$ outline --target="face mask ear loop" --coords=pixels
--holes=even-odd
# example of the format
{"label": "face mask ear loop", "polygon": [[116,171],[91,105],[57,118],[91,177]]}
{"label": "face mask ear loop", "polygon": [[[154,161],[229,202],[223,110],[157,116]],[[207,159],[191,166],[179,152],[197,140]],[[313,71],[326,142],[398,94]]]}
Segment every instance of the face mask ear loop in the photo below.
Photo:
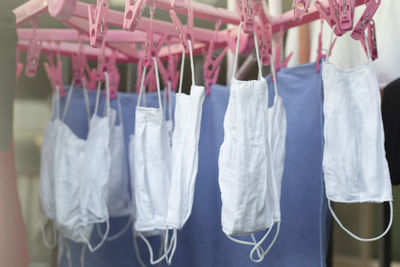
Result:
{"label": "face mask ear loop", "polygon": [[64,239],[66,238],[62,238],[64,245],[66,249],[66,256],[68,264],[69,267],[72,267],[72,261],[70,248],[68,242]]}
{"label": "face mask ear loop", "polygon": [[[127,231],[128,231],[130,227],[132,222],[132,218],[130,217],[129,216],[128,220],[122,229],[117,233],[115,235],[106,237],[106,241],[113,241],[119,238]],[[102,233],[101,229],[101,225],[99,224],[96,225],[97,234],[102,238],[104,238],[105,235]]]}
{"label": "face mask ear loop", "polygon": [[139,249],[138,246],[136,237],[134,228],[132,226],[132,239],[135,252],[137,260],[139,263],[141,267],[147,267],[147,266],[143,261],[140,255]]}
{"label": "face mask ear loop", "polygon": [[159,263],[165,258],[165,254],[160,257],[156,260],[154,260],[153,251],[151,245],[145,236],[140,232],[138,232],[139,237],[143,240],[147,247],[150,255],[150,263],[153,265],[155,265]]}
{"label": "face mask ear loop", "polygon": [[90,107],[88,94],[86,86],[86,82],[85,79],[82,79],[83,88],[83,92],[85,104],[87,113],[88,125],[90,125]]}
{"label": "face mask ear loop", "polygon": [[365,31],[363,35],[365,41],[367,53],[368,60],[371,61],[372,61],[371,55],[370,52],[369,43],[366,36]]}
{"label": "face mask ear loop", "polygon": [[106,108],[108,112],[108,109],[110,109],[110,87],[109,76],[107,72],[104,72],[106,84]]}
{"label": "face mask ear loop", "polygon": [[262,255],[260,256],[262,257],[257,260],[254,260],[253,256],[254,252],[258,250],[269,235],[272,229],[272,227],[270,227],[267,232],[258,243],[255,244],[251,251],[249,256],[251,260],[251,261],[255,262],[259,262],[263,260],[264,256]]}
{"label": "face mask ear loop", "polygon": [[194,66],[193,51],[192,44],[191,40],[188,40],[189,48],[190,60],[192,79],[192,86],[196,85],[195,84],[195,73]]}
{"label": "face mask ear loop", "polygon": [[[171,243],[168,249],[166,256],[166,261],[168,265],[171,265],[172,263],[172,259],[174,255],[176,249],[177,243],[177,229],[173,229],[173,235],[171,239]],[[168,257],[168,253],[169,253],[172,248],[172,250],[170,256],[171,257]]]}
{"label": "face mask ear loop", "polygon": [[253,258],[254,252],[254,247],[250,254],[250,257],[253,262],[261,262],[268,253],[275,243],[279,234],[280,230],[280,222],[278,222],[277,225],[277,229],[274,237],[272,241],[268,247],[265,251],[265,253],[264,251],[261,258],[260,256],[258,260],[254,260]]}
{"label": "face mask ear loop", "polygon": [[[57,243],[57,233],[55,224],[53,221],[52,229],[53,235],[52,239],[53,237],[52,243],[50,244],[47,239],[45,226],[45,222],[42,220],[40,224],[41,230],[42,239],[45,246],[49,249],[53,249],[56,247]],[[48,221],[49,220],[46,220],[46,224]]]}
{"label": "face mask ear loop", "polygon": [[93,248],[89,241],[81,232],[80,235],[83,240],[84,240],[88,247],[90,252],[92,253],[98,250],[104,243],[105,242],[108,235],[110,228],[110,224],[108,219],[106,222],[106,232],[99,244],[95,245],[97,246]]}
{"label": "face mask ear loop", "polygon": [[275,69],[274,59],[273,58],[271,54],[270,56],[270,60],[271,64],[270,62],[272,76],[274,81],[274,87],[275,97],[279,96],[278,95],[277,83],[277,79]]}
{"label": "face mask ear loop", "polygon": [[153,61],[155,65],[155,74],[156,78],[157,90],[159,106],[160,109],[163,110],[161,98],[160,85],[159,75],[158,70],[158,65],[157,61],[155,57],[153,57]]}
{"label": "face mask ear loop", "polygon": [[144,83],[147,69],[145,66],[143,69],[141,80],[140,88],[138,97],[137,102],[137,107],[141,105],[141,99],[144,89]]}
{"label": "face mask ear loop", "polygon": [[81,267],[84,267],[85,265],[85,257],[86,245],[84,244],[82,244],[81,254],[80,257],[80,261]]}
{"label": "face mask ear loop", "polygon": [[328,200],[328,206],[331,213],[333,217],[340,227],[348,234],[355,239],[362,242],[370,242],[378,240],[385,236],[390,229],[392,224],[393,218],[393,208],[392,201],[389,202],[390,208],[390,220],[388,225],[385,231],[380,235],[374,238],[363,238],[359,237],[354,234],[349,230],[343,226],[343,225],[337,217],[333,210],[331,206],[331,202],[332,201]]}
{"label": "face mask ear loop", "polygon": [[182,54],[181,65],[180,74],[179,89],[178,91],[181,95],[182,91],[183,77],[184,72],[185,58],[185,51],[183,48]]}
{"label": "face mask ear loop", "polygon": [[[60,92],[59,94],[60,89],[58,85],[56,85],[56,89],[54,94],[53,92],[52,101],[52,113],[51,115],[52,119],[60,119]],[[55,106],[54,108],[53,104],[55,100]],[[54,109],[55,107],[55,111]]]}
{"label": "face mask ear loop", "polygon": [[236,44],[235,56],[234,59],[233,70],[232,74],[231,81],[234,81],[235,79],[235,73],[237,68],[238,56],[239,47],[240,41],[240,36],[243,22],[240,22],[238,29],[238,32]]}
{"label": "face mask ear loop", "polygon": [[[261,247],[257,247],[257,255],[260,259],[262,256],[262,255],[264,252],[263,248],[260,246]],[[254,235],[255,234],[252,234],[250,235],[252,240],[254,243],[255,245],[257,242],[257,241]]]}
{"label": "face mask ear loop", "polygon": [[168,101],[168,119],[172,121],[172,104],[171,87],[171,82],[168,81],[168,95],[167,93]]}
{"label": "face mask ear loop", "polygon": [[95,104],[94,115],[97,115],[98,111],[99,104],[100,100],[100,95],[101,83],[99,80],[97,87],[96,97]]}
{"label": "face mask ear loop", "polygon": [[258,75],[258,79],[262,79],[262,65],[261,63],[259,50],[258,41],[256,32],[255,30],[253,34],[254,38],[254,42],[256,53],[258,67],[259,71]]}
{"label": "face mask ear loop", "polygon": [[69,89],[66,102],[63,113],[62,120],[63,121],[64,121],[67,113],[68,109],[71,99],[74,88],[75,79],[74,81],[73,79]]}
{"label": "face mask ear loop", "polygon": [[331,53],[333,38],[334,32],[336,25],[334,25],[332,29],[332,30],[330,38],[329,47],[328,52],[326,56],[326,62],[329,62],[329,58]]}

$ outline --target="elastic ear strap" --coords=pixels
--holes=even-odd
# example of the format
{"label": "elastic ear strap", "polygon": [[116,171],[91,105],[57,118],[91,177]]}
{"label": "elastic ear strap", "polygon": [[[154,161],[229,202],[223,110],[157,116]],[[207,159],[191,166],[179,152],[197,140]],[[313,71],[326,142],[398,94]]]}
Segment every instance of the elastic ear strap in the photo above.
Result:
{"label": "elastic ear strap", "polygon": [[[262,255],[264,252],[263,248],[260,246],[261,247],[257,247],[256,252],[257,250],[257,255],[260,259],[262,256]],[[254,243],[255,243],[256,245],[257,241],[255,237],[254,234],[251,234],[251,238]]]}
{"label": "elastic ear strap", "polygon": [[346,228],[345,228],[336,215],[331,206],[331,202],[332,201],[328,200],[328,206],[331,213],[333,217],[340,227],[348,234],[355,239],[362,242],[370,242],[378,240],[387,234],[391,227],[393,219],[393,206],[392,201],[389,202],[390,208],[390,220],[388,225],[385,231],[380,235],[376,237],[372,238],[363,238],[359,237],[354,234],[349,230]]}
{"label": "elastic ear strap", "polygon": [[64,245],[66,249],[66,254],[68,265],[70,267],[72,267],[72,263],[71,252],[70,247],[68,243],[65,239],[66,238],[62,238]]}
{"label": "elastic ear strap", "polygon": [[272,55],[270,55],[270,62],[272,63],[270,63],[272,78],[273,76],[274,86],[275,96],[278,96],[277,81],[276,75],[275,68],[274,60]]}
{"label": "elastic ear strap", "polygon": [[[58,85],[56,85],[55,95],[53,92],[52,101],[52,120],[55,116],[56,117],[56,119],[60,119],[60,92],[59,94],[60,89]],[[54,114],[54,100],[55,102],[55,115]]]}
{"label": "elastic ear strap", "polygon": [[97,115],[100,99],[100,91],[101,87],[101,83],[99,80],[97,87],[96,96],[95,107],[94,111],[94,115]]}
{"label": "elastic ear strap", "polygon": [[188,39],[189,49],[190,58],[192,77],[192,85],[195,85],[195,75],[194,64],[193,53],[192,42],[189,40]]}
{"label": "elastic ear strap", "polygon": [[141,267],[147,267],[147,266],[143,261],[140,254],[136,238],[135,233],[134,227],[132,227],[132,239],[135,252],[137,260],[139,263]]}
{"label": "elastic ear strap", "polygon": [[[172,259],[175,252],[177,240],[177,229],[173,229],[173,234],[171,238],[170,242],[168,241],[169,237],[169,232],[168,228],[166,228],[164,238],[164,255],[166,260],[166,264],[171,265]],[[168,255],[170,252],[171,252],[170,258]],[[170,251],[172,250],[172,252]]]}
{"label": "elastic ear strap", "polygon": [[330,39],[328,52],[326,56],[326,61],[329,62],[329,58],[331,53],[333,38],[334,32],[336,25],[334,25],[332,29]]}
{"label": "elastic ear strap", "polygon": [[162,104],[160,88],[160,83],[158,69],[158,65],[157,61],[155,57],[153,57],[153,61],[155,65],[155,74],[156,78],[157,90],[158,97],[159,107],[161,110],[163,109]]}
{"label": "elastic ear strap", "polygon": [[256,262],[261,262],[263,260],[265,252],[263,252],[260,258],[256,260],[253,257],[255,251],[259,251],[258,250],[269,235],[272,229],[272,227],[270,227],[267,232],[261,239],[259,242],[255,244],[251,251],[249,256],[251,260],[251,261]]}
{"label": "elastic ear strap", "polygon": [[80,258],[81,267],[84,267],[85,265],[85,257],[86,245],[84,244],[82,244],[82,246]]}
{"label": "elastic ear strap", "polygon": [[150,243],[144,235],[140,232],[138,232],[138,236],[143,240],[147,247],[150,255],[150,263],[153,265],[160,263],[165,257],[165,254],[160,257],[156,260],[154,260],[153,251],[152,247]]}
{"label": "elastic ear strap", "polygon": [[85,104],[87,113],[88,125],[90,125],[90,107],[88,93],[87,91],[85,79],[82,79],[83,88],[83,92]]}
{"label": "elastic ear strap", "polygon": [[167,95],[168,103],[168,119],[171,120],[172,120],[172,104],[171,87],[171,83],[172,82],[168,81],[168,85],[167,89],[168,89]]}
{"label": "elastic ear strap", "polygon": [[57,243],[57,233],[55,224],[53,223],[52,227],[53,233],[53,239],[51,245],[48,241],[46,235],[46,231],[45,226],[43,221],[42,220],[40,224],[41,228],[41,233],[43,242],[45,246],[49,249],[54,249],[56,247]]}
{"label": "elastic ear strap", "polygon": [[71,99],[73,90],[74,90],[74,86],[75,80],[73,79],[71,84],[69,90],[66,102],[63,113],[62,120],[63,121],[64,121],[67,113],[68,109]]}
{"label": "elastic ear strap", "polygon": [[238,55],[240,40],[240,36],[243,22],[240,22],[238,29],[238,32],[236,46],[235,54],[233,67],[232,76],[231,80],[234,80],[235,76],[235,74],[237,67]]}
{"label": "elastic ear strap", "polygon": [[110,226],[109,220],[107,220],[106,223],[106,232],[102,239],[100,243],[96,245],[97,246],[93,248],[89,241],[81,232],[80,235],[83,240],[84,240],[87,245],[89,249],[92,253],[98,250],[103,244],[105,242],[108,235],[109,234]]}
{"label": "elastic ear strap", "polygon": [[260,56],[259,48],[258,44],[258,40],[257,35],[255,30],[253,34],[254,40],[254,44],[256,52],[257,62],[259,71],[258,76],[260,80],[262,77],[262,66]]}
{"label": "elastic ear strap", "polygon": [[123,128],[124,128],[123,117],[121,102],[119,94],[117,92],[117,97],[116,95],[117,101],[117,107],[119,115],[118,115],[120,123],[120,124],[122,127]]}
{"label": "elastic ear strap", "polygon": [[183,76],[184,72],[185,56],[185,51],[183,48],[182,55],[181,63],[180,76],[179,88],[178,92],[181,93],[182,93]]}
{"label": "elastic ear strap", "polygon": [[[120,237],[129,229],[132,222],[132,218],[130,217],[129,216],[128,220],[124,226],[119,232],[112,236],[106,237],[106,241],[113,241],[119,238]],[[97,224],[96,227],[97,232],[100,237],[104,238],[105,235],[102,233],[100,224]]]}
{"label": "elastic ear strap", "polygon": [[144,83],[147,69],[145,66],[143,69],[141,80],[139,92],[137,103],[137,106],[140,106],[141,99],[143,92],[144,88],[142,87],[144,87]]}
{"label": "elastic ear strap", "polygon": [[[250,254],[250,259],[254,262],[261,262],[268,253],[272,247],[275,243],[279,234],[280,230],[280,222],[277,223],[277,229],[274,238],[268,247],[265,251],[265,253],[264,251],[261,258],[260,256],[258,260],[254,260],[253,258],[254,250],[256,248],[253,248]],[[271,228],[272,230],[272,227]]]}
{"label": "elastic ear strap", "polygon": [[110,107],[110,89],[109,76],[107,72],[104,72],[106,84],[106,108],[109,109]]}
{"label": "elastic ear strap", "polygon": [[364,38],[367,51],[368,60],[369,59],[371,59],[371,55],[369,45],[368,39],[367,38],[365,32],[363,34],[363,38]]}

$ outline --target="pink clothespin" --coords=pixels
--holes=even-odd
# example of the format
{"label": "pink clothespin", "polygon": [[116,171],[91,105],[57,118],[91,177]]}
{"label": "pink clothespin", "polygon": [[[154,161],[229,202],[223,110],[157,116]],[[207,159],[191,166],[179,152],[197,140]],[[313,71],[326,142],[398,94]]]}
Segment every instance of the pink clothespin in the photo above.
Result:
{"label": "pink clothespin", "polygon": [[125,0],[125,9],[124,16],[123,29],[133,31],[135,30],[138,21],[141,16],[145,6],[146,0]]}
{"label": "pink clothespin", "polygon": [[[326,55],[322,53],[323,48],[322,39],[323,24],[323,20],[321,20],[320,32],[318,36],[318,46],[317,51],[316,68],[316,72],[320,72],[321,60],[326,58]],[[329,51],[330,51],[329,53],[331,54],[333,47],[337,39],[336,36],[331,45],[330,46]]]}
{"label": "pink clothespin", "polygon": [[294,7],[294,10],[293,17],[295,21],[300,22],[303,18],[306,12],[307,12],[311,2],[311,0],[296,0],[293,9]]}
{"label": "pink clothespin", "polygon": [[256,29],[258,44],[254,44],[259,46],[260,56],[262,64],[263,65],[265,66],[270,64],[270,56],[272,53],[272,25],[268,23],[263,26],[257,24]]}
{"label": "pink clothespin", "polygon": [[83,49],[83,45],[81,40],[81,36],[79,36],[79,46],[78,51],[72,54],[71,58],[72,70],[72,74],[75,85],[75,86],[82,87],[83,85],[83,80],[87,81],[86,80],[85,71],[85,66],[87,63],[84,53]]}
{"label": "pink clothespin", "polygon": [[106,64],[105,45],[105,38],[103,38],[103,42],[100,49],[97,62],[96,79],[96,81],[104,82],[105,81],[105,77],[104,73],[106,69]]}
{"label": "pink clothespin", "polygon": [[361,16],[354,29],[351,35],[353,39],[359,40],[363,38],[365,29],[370,23],[370,22],[375,14],[377,9],[379,6],[381,2],[381,0],[367,0],[366,8]]}
{"label": "pink clothespin", "polygon": [[339,24],[340,28],[344,31],[348,31],[352,29],[353,27],[353,20],[355,5],[355,1],[353,0],[338,0],[339,18]]}
{"label": "pink clothespin", "polygon": [[205,82],[205,86],[207,94],[210,94],[210,87],[211,85],[216,83],[217,81],[220,69],[220,63],[224,57],[228,50],[228,47],[225,47],[223,50],[215,60],[213,57],[215,49],[215,44],[218,34],[219,29],[221,25],[221,20],[218,20],[215,26],[215,31],[213,37],[210,42],[209,44],[208,51],[205,56],[203,67],[203,70]]}
{"label": "pink clothespin", "polygon": [[16,53],[16,80],[18,81],[22,73],[24,66],[24,64],[23,63],[19,61],[20,57],[20,51],[18,47],[17,46]]}
{"label": "pink clothespin", "polygon": [[110,99],[113,99],[117,97],[120,80],[120,76],[116,63],[116,59],[118,55],[118,51],[114,50],[112,54],[108,59],[106,63],[105,72],[106,70],[109,75],[110,89]]}
{"label": "pink clothespin", "polygon": [[366,45],[366,41],[367,41],[369,46],[371,59],[374,60],[378,58],[378,54],[376,36],[376,32],[374,20],[371,20],[368,25],[368,32],[367,37],[366,35],[367,40],[364,39],[366,38],[361,38],[360,40],[364,48],[365,53],[369,56],[368,53]]}
{"label": "pink clothespin", "polygon": [[107,30],[107,16],[109,8],[109,2],[106,0],[97,0],[97,6],[93,5],[94,4],[89,5],[88,9],[88,13],[90,36],[90,45],[94,47],[101,47],[105,34]]}
{"label": "pink clothespin", "polygon": [[322,19],[323,19],[328,23],[331,28],[335,27],[334,32],[336,36],[340,36],[344,34],[346,32],[341,29],[339,19],[339,12],[338,5],[336,1],[337,0],[328,0],[329,6],[328,10],[321,2],[317,0],[315,4],[315,5],[319,11],[320,17]]}
{"label": "pink clothespin", "polygon": [[180,36],[181,41],[184,48],[187,52],[189,51],[189,47],[188,40],[192,41],[192,45],[194,45],[193,24],[193,10],[190,5],[190,0],[188,0],[188,8],[187,25],[185,30],[184,27],[183,27],[175,11],[171,9],[169,12],[171,17],[172,21],[176,27],[177,30]]}
{"label": "pink clothespin", "polygon": [[[62,77],[62,64],[59,51],[57,51],[56,56],[57,63],[55,65],[54,63],[53,56],[49,54],[47,56],[48,62],[44,62],[44,67],[47,75],[50,81],[52,87],[54,91],[56,91],[58,87],[60,97],[64,97],[66,94],[65,90],[63,86]],[[57,45],[59,46],[59,42]]]}
{"label": "pink clothespin", "polygon": [[42,46],[42,40],[36,37],[36,31],[38,24],[39,26],[39,20],[37,16],[31,23],[33,30],[33,35],[32,39],[30,39],[27,51],[26,62],[25,75],[32,78],[36,76],[38,66],[40,58]]}
{"label": "pink clothespin", "polygon": [[[280,60],[281,54],[281,50],[283,42],[283,38],[284,32],[282,28],[279,34],[279,41],[275,48],[274,63],[275,73],[276,73],[282,68],[286,68],[288,63],[291,58],[293,54],[293,52],[292,52],[282,61]],[[271,76],[272,82],[273,80],[273,76]]]}
{"label": "pink clothespin", "polygon": [[253,33],[255,29],[255,15],[254,4],[253,0],[235,0],[236,5],[238,13],[239,13],[241,22],[243,22],[243,26],[242,28],[245,33]]}

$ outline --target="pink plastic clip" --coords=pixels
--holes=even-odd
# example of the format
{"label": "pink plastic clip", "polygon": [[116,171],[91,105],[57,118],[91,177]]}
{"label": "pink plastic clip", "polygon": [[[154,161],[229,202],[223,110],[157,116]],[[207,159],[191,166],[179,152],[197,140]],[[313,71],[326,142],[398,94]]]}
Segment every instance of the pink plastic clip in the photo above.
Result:
{"label": "pink plastic clip", "polygon": [[104,38],[105,34],[107,30],[107,16],[109,8],[109,2],[106,0],[97,0],[97,6],[93,5],[89,5],[88,10],[89,14],[88,15],[89,20],[90,40],[90,45],[94,47],[100,47]]}
{"label": "pink plastic clip", "polygon": [[113,99],[117,97],[120,80],[120,75],[116,64],[116,60],[118,55],[118,52],[114,50],[111,56],[107,59],[104,70],[105,71],[109,74],[110,88],[110,99]]}
{"label": "pink plastic clip", "polygon": [[365,40],[365,38],[361,38],[360,40],[364,48],[364,50],[368,57],[369,57],[365,41],[367,41],[370,51],[371,55],[370,55],[372,60],[374,60],[378,58],[378,54],[376,38],[376,32],[374,20],[369,21],[368,30],[367,40]]}
{"label": "pink plastic clip", "polygon": [[381,0],[369,0],[367,4],[366,8],[360,18],[353,31],[351,35],[353,39],[359,40],[363,38],[364,32],[366,28],[369,24],[375,14],[377,9],[379,6],[381,2]]}
{"label": "pink plastic clip", "polygon": [[216,83],[219,75],[220,67],[219,65],[222,60],[227,52],[229,47],[225,47],[218,57],[215,60],[213,57],[215,49],[215,44],[218,34],[219,29],[221,25],[221,20],[218,20],[216,24],[215,29],[214,35],[212,39],[209,44],[208,51],[205,56],[203,67],[204,78],[205,80],[205,85],[207,94],[210,94],[210,87],[211,85]]}
{"label": "pink plastic clip", "polygon": [[61,53],[57,52],[56,57],[57,62],[55,66],[54,62],[53,57],[52,55],[47,55],[48,62],[45,62],[44,65],[46,73],[50,81],[52,87],[54,91],[56,91],[58,87],[60,97],[65,97],[66,93],[66,92],[63,86],[62,77],[62,63],[60,58],[60,54]]}
{"label": "pink plastic clip", "polygon": [[[164,66],[162,62],[158,56],[156,56],[157,61],[159,70],[163,80],[165,88],[169,87],[168,86],[168,81],[171,85],[171,90],[175,90],[173,89],[176,88],[179,78],[179,71],[176,70],[177,64],[176,56],[171,55],[171,52],[168,56],[168,59],[167,70]],[[158,46],[157,47],[158,51],[161,48],[162,42],[159,42]],[[168,47],[170,50],[170,44],[169,46],[170,39],[168,36]],[[160,39],[164,39],[163,37]]]}
{"label": "pink plastic clip", "polygon": [[125,3],[125,9],[124,16],[123,29],[133,31],[135,30],[138,21],[141,16],[144,9],[146,0],[126,0]]}
{"label": "pink plastic clip", "polygon": [[193,10],[189,5],[188,7],[188,11],[187,24],[186,29],[184,29],[175,11],[171,9],[169,12],[171,17],[172,21],[176,27],[177,30],[180,36],[181,41],[184,48],[188,53],[189,49],[189,45],[187,41],[190,40],[194,45],[193,26]]}
{"label": "pink plastic clip", "polygon": [[255,29],[255,17],[254,4],[253,0],[235,0],[236,6],[240,16],[240,18],[243,23],[243,27],[242,28],[244,32],[249,33],[253,33]]}
{"label": "pink plastic clip", "polygon": [[19,61],[20,55],[20,51],[18,47],[17,46],[16,53],[16,80],[18,81],[22,73],[24,66],[24,64],[23,63]]}
{"label": "pink plastic clip", "polygon": [[256,32],[257,36],[258,44],[254,44],[259,46],[260,56],[262,64],[263,65],[265,66],[270,64],[270,56],[272,53],[272,25],[268,23],[263,26],[259,25],[256,26]]}
{"label": "pink plastic clip", "polygon": [[339,24],[340,28],[344,31],[348,31],[352,29],[353,27],[353,18],[355,6],[355,4],[354,0],[338,0],[339,16]]}
{"label": "pink plastic clip", "polygon": [[105,81],[105,77],[104,73],[106,69],[106,64],[105,45],[105,37],[101,46],[99,55],[98,56],[97,66],[96,77],[96,81],[100,81],[103,82]]}
{"label": "pink plastic clip", "polygon": [[326,20],[329,25],[332,29],[335,25],[334,32],[336,36],[340,36],[344,34],[346,32],[341,29],[339,21],[339,12],[338,5],[336,1],[337,0],[328,0],[329,4],[329,8],[328,9],[322,4],[317,0],[315,3],[315,5],[319,11],[320,15],[320,18]]}
{"label": "pink plastic clip", "polygon": [[31,23],[33,30],[33,37],[34,38],[30,39],[27,51],[26,62],[25,75],[32,78],[36,76],[38,66],[40,58],[42,46],[42,42],[43,41],[38,38],[36,38],[36,29],[39,23],[39,22],[38,18],[35,18]]}
{"label": "pink plastic clip", "polygon": [[312,0],[296,0],[293,9],[294,7],[294,17],[293,15],[294,20],[298,22],[302,21],[302,20],[310,5],[311,1]]}

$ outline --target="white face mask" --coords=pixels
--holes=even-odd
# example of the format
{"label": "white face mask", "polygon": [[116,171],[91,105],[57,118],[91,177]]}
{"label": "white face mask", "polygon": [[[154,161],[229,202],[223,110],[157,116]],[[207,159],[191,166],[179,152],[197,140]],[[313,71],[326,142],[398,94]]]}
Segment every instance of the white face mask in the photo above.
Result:
{"label": "white face mask", "polygon": [[153,57],[156,73],[159,108],[153,108],[140,106],[143,92],[143,84],[146,67],[143,72],[142,81],[136,109],[135,122],[135,133],[131,136],[130,145],[131,167],[133,175],[132,180],[132,186],[134,194],[135,210],[135,215],[136,219],[134,227],[138,234],[146,244],[149,250],[151,264],[158,264],[165,256],[153,261],[153,251],[149,242],[143,233],[151,231],[165,229],[168,204],[168,193],[170,186],[170,162],[171,150],[168,129],[165,120],[162,107],[160,92],[157,62]]}
{"label": "white face mask", "polygon": [[[57,87],[55,95],[52,99],[52,103],[56,105],[52,107],[52,115],[53,119],[48,123],[44,134],[41,152],[40,179],[38,192],[41,211],[47,220],[55,220],[56,216],[55,191],[55,148],[57,137],[57,132],[60,115],[59,93],[58,92],[59,88]],[[53,225],[53,238],[52,243],[47,242],[45,227],[45,222],[41,222],[41,230],[43,241],[45,246],[52,249],[56,246],[57,240],[55,222]]]}
{"label": "white face mask", "polygon": [[[268,235],[274,222],[274,204],[270,202],[273,197],[268,189],[268,185],[271,178],[272,167],[268,134],[269,130],[268,113],[268,90],[266,81],[261,76],[261,66],[258,49],[256,44],[257,57],[259,69],[259,79],[252,81],[239,81],[235,79],[233,73],[229,102],[224,121],[224,141],[220,149],[219,162],[219,180],[222,202],[222,211],[221,215],[223,231],[231,240],[239,243],[254,246],[250,255],[252,261],[260,261],[265,255],[261,245]],[[249,242],[233,238],[232,235],[246,235],[250,234],[254,242]],[[261,240],[257,242],[252,234],[263,230],[270,228]],[[241,28],[241,22],[238,32],[234,69],[236,69]],[[259,256],[260,260],[254,260],[252,256],[255,250]],[[254,33],[255,43],[257,44],[257,37]]]}
{"label": "white face mask", "polygon": [[[174,127],[172,145],[171,168],[171,184],[169,192],[167,226],[167,234],[168,228],[174,230],[173,238],[171,243],[173,247],[172,253],[170,257],[166,256],[167,263],[170,264],[175,250],[177,238],[176,236],[177,229],[181,229],[185,224],[191,213],[193,203],[195,183],[198,169],[198,145],[199,141],[202,112],[202,107],[205,95],[205,87],[195,85],[193,58],[191,43],[189,39],[189,47],[191,63],[192,77],[192,83],[190,95],[182,94],[182,87],[185,53],[182,54],[181,77],[180,81],[179,92],[176,96]],[[166,235],[164,251],[168,251],[168,235]]]}
{"label": "white face mask", "polygon": [[[57,132],[56,143],[54,147],[55,161],[54,165],[55,175],[55,187],[56,221],[57,229],[62,236],[70,239],[76,242],[85,242],[85,238],[89,238],[92,230],[92,226],[82,227],[81,220],[79,192],[80,192],[80,182],[81,164],[84,157],[85,140],[78,138],[67,125],[63,123],[65,117],[68,109],[74,87],[74,81],[70,88],[66,102],[62,121],[56,120],[57,126]],[[87,100],[87,92],[84,88],[85,101],[87,110],[89,110],[89,104]]]}
{"label": "white face mask", "polygon": [[[113,125],[111,129],[110,143],[111,159],[111,165],[109,182],[107,188],[108,189],[107,196],[107,206],[110,217],[114,217],[129,216],[129,217],[125,225],[115,235],[106,237],[106,241],[112,241],[117,239],[123,235],[130,227],[132,220],[131,215],[131,201],[129,189],[130,183],[128,172],[128,163],[126,162],[125,151],[124,132],[123,117],[119,94],[116,99],[120,125]],[[98,235],[103,237],[104,235],[101,231],[100,225],[98,223],[97,228]]]}
{"label": "white face mask", "polygon": [[[100,90],[101,83],[99,83],[97,92],[95,109],[94,114],[90,122],[89,132],[85,147],[80,176],[80,198],[81,220],[83,226],[89,226],[98,223],[107,222],[107,228],[106,233],[102,240],[94,249],[88,240],[86,240],[89,250],[92,252],[98,249],[104,242],[109,230],[109,217],[107,205],[108,182],[110,178],[111,162],[110,140],[111,128],[115,125],[116,111],[110,108],[110,101],[109,97],[110,93],[108,73],[104,73],[106,82],[106,116],[101,118],[97,114],[99,104]],[[86,238],[83,234],[81,238]]]}
{"label": "white face mask", "polygon": [[[371,59],[365,66],[347,70],[338,70],[333,64],[329,63],[329,56],[323,65],[322,72],[324,100],[323,106],[324,116],[324,136],[325,140],[323,162],[324,178],[329,207],[334,218],[343,229],[354,238],[360,241],[374,241],[385,235],[390,228],[392,221],[392,192],[387,161],[385,157],[384,140],[380,103],[380,94],[375,71]],[[381,203],[389,200],[391,215],[390,223],[384,233],[375,238],[368,239],[357,237],[343,226],[336,216],[331,207],[331,201],[346,203],[359,203],[368,202]],[[368,42],[366,42],[368,54],[369,54]]]}

